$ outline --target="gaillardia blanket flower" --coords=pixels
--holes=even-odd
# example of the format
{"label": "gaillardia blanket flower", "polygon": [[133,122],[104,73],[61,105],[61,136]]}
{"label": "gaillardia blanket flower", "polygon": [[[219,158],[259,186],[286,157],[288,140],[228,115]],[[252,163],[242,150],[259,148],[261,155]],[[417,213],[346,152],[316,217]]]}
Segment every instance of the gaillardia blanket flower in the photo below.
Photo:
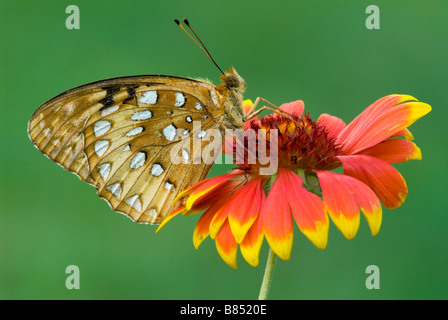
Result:
{"label": "gaillardia blanket flower", "polygon": [[[259,253],[264,237],[275,254],[285,260],[289,259],[292,249],[294,220],[302,233],[318,248],[324,249],[328,243],[329,217],[346,238],[351,239],[356,235],[360,222],[360,212],[364,214],[373,236],[379,232],[382,219],[381,203],[388,208],[397,208],[404,202],[408,192],[404,178],[390,163],[421,159],[421,150],[412,142],[413,138],[407,127],[429,112],[431,107],[409,95],[389,95],[374,102],[349,124],[334,116],[323,114],[315,122],[305,113],[303,102],[299,101],[283,104],[279,112],[246,122],[245,130],[265,130],[269,152],[278,156],[278,168],[275,174],[268,176],[260,174],[261,163],[236,163],[237,168],[226,174],[201,181],[182,192],[177,199],[184,198],[185,204],[167,217],[160,227],[178,214],[189,215],[204,211],[197,224],[192,238],[196,249],[208,235],[215,240],[217,249],[223,260],[233,268],[237,267],[237,249],[239,245],[242,256],[252,267],[259,264]],[[271,130],[277,130],[278,141],[276,150],[270,142]],[[342,166],[343,174],[331,171]],[[251,103],[246,101],[245,106],[250,109]]]}

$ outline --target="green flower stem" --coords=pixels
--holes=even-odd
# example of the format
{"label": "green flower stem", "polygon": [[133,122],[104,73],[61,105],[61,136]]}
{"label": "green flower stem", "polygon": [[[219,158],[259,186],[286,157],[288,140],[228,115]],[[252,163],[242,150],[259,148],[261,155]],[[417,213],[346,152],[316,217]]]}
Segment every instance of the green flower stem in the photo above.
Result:
{"label": "green flower stem", "polygon": [[[265,271],[262,284],[260,290],[258,299],[261,300],[266,300],[268,295],[270,286],[272,281],[273,273],[276,259],[277,255],[273,252],[271,248],[269,248],[269,252],[266,264]],[[268,180],[265,185],[265,190],[266,197],[267,197],[275,179],[277,175],[276,174],[271,176],[270,176]]]}
{"label": "green flower stem", "polygon": [[266,265],[265,271],[262,284],[260,290],[258,300],[266,300],[268,295],[270,286],[272,281],[275,263],[277,257],[275,253],[273,252],[271,248],[269,248],[269,252],[267,260]]}

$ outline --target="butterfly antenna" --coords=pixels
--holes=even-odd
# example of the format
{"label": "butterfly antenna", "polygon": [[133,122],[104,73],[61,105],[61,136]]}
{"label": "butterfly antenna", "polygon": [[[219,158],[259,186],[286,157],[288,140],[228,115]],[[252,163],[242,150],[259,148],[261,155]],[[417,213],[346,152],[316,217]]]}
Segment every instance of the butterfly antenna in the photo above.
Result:
{"label": "butterfly antenna", "polygon": [[186,24],[196,37],[198,39],[202,46],[204,48],[208,55],[211,60],[220,71],[223,74],[225,74],[212,57],[210,53],[204,44],[201,40],[200,38],[191,26],[189,22],[185,17],[183,20],[183,22]]}
{"label": "butterfly antenna", "polygon": [[174,18],[174,22],[190,37],[190,39],[194,41],[197,46],[201,49],[219,70],[224,76],[225,74],[212,57],[211,55],[205,46],[196,33],[192,28],[189,23],[188,19],[183,19],[183,22],[186,24],[196,37],[199,40],[200,44],[196,41],[180,23],[179,20],[175,19]]}

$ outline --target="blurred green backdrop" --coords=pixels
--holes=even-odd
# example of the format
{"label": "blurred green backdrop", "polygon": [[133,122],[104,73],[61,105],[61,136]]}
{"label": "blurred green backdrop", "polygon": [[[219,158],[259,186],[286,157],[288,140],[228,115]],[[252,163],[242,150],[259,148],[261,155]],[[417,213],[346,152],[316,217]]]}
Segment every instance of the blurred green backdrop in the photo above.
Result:
{"label": "blurred green backdrop", "polygon": [[[213,241],[207,239],[197,251],[193,248],[192,235],[198,216],[176,218],[156,236],[156,226],[139,225],[112,211],[103,200],[98,199],[93,188],[62,169],[40,154],[28,139],[26,130],[29,117],[45,101],[70,88],[93,81],[118,76],[142,74],[161,74],[207,78],[217,84],[220,74],[171,20],[187,16],[222,68],[234,65],[248,83],[247,98],[264,97],[277,104],[302,98],[313,118],[324,112],[341,117],[348,123],[374,100],[391,93],[406,93],[432,105],[433,111],[410,128],[423,154],[423,160],[396,165],[407,181],[409,194],[405,204],[396,210],[384,209],[383,225],[378,235],[373,238],[364,219],[356,237],[349,241],[331,224],[328,247],[322,251],[314,247],[296,228],[291,261],[277,261],[270,299],[448,299],[447,210],[444,201],[447,190],[447,145],[445,132],[447,117],[448,2],[442,0],[418,1],[333,1],[242,1],[238,0],[148,1],[19,1],[0,3],[1,56],[0,87],[1,92],[0,121],[0,299],[256,299],[263,274],[268,245],[264,243],[258,268],[251,267],[238,255],[238,270],[231,269],[219,257]],[[81,269],[81,290],[67,290],[65,268],[73,263]],[[366,7],[374,3],[380,7],[380,31],[365,28]],[[368,265],[378,265],[381,273],[380,290],[366,290],[366,269]],[[74,3],[80,8],[80,30],[67,30],[65,7]],[[218,175],[230,169],[232,165],[215,165],[209,176]]]}

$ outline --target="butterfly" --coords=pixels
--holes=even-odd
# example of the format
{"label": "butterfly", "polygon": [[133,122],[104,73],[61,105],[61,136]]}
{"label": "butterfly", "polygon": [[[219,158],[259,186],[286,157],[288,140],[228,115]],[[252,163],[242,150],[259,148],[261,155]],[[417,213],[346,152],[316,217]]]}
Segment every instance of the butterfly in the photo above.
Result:
{"label": "butterfly", "polygon": [[[170,76],[147,75],[115,78],[91,83],[69,90],[48,101],[35,111],[28,124],[28,134],[33,143],[44,155],[97,188],[98,195],[106,200],[115,211],[126,214],[135,221],[159,224],[173,208],[171,203],[180,191],[205,178],[212,165],[204,162],[197,164],[191,163],[193,143],[185,143],[193,139],[201,140],[201,151],[209,144],[209,140],[203,139],[209,129],[243,128],[245,118],[241,105],[245,82],[232,67],[223,77],[223,85],[215,86],[206,81]],[[188,146],[181,149],[184,161],[178,165],[170,162],[170,150],[182,143]],[[200,132],[193,132],[193,121],[200,121]],[[177,131],[180,127],[185,139],[177,139]]]}
{"label": "butterfly", "polygon": [[[220,78],[222,83],[216,86],[207,81],[173,76],[151,75],[120,77],[89,83],[64,92],[46,102],[34,112],[28,124],[28,134],[34,145],[50,159],[97,189],[97,194],[108,202],[112,209],[128,216],[134,221],[142,223],[160,224],[170,212],[180,206],[182,202],[171,205],[181,191],[205,178],[214,163],[203,161],[195,162],[193,158],[212,142],[206,138],[208,132],[215,130],[223,132],[227,129],[243,129],[245,121],[269,107],[263,107],[254,112],[259,101],[264,101],[279,109],[264,99],[258,97],[251,110],[245,114],[242,105],[246,83],[232,66],[228,72],[223,72],[218,66],[222,73]],[[184,160],[174,164],[170,157],[175,148]],[[194,126],[195,121],[200,123],[200,129]],[[199,150],[194,150],[195,145],[200,145]],[[216,64],[205,49],[206,54]]]}

